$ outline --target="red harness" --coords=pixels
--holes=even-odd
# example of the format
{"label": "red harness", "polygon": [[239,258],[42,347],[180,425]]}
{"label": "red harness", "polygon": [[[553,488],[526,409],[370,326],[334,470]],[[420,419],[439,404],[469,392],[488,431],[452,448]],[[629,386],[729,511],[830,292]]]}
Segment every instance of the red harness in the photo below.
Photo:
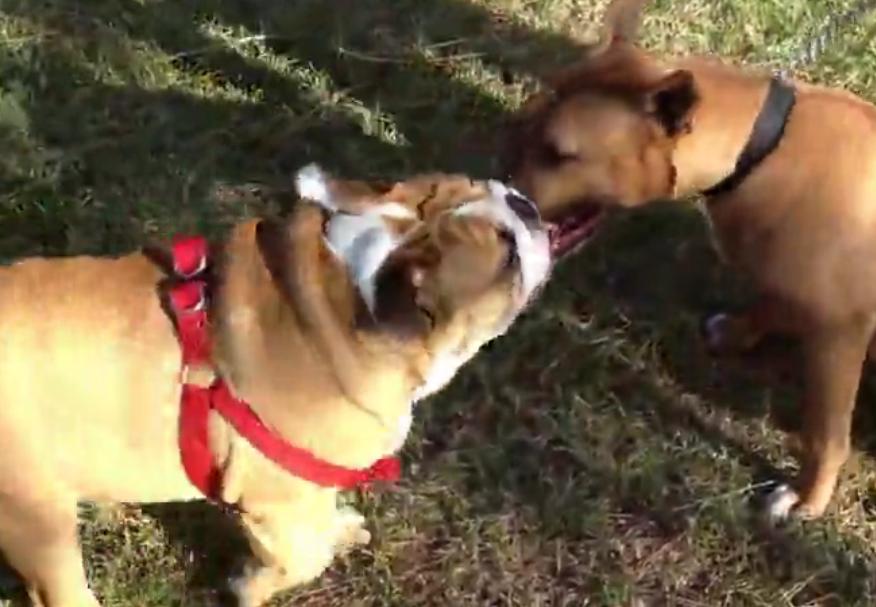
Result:
{"label": "red harness", "polygon": [[291,474],[321,486],[350,489],[376,481],[396,481],[400,473],[400,461],[393,457],[382,458],[366,469],[351,469],[333,464],[289,443],[265,425],[247,403],[235,397],[220,377],[207,387],[188,383],[188,371],[192,365],[210,365],[210,346],[207,309],[207,285],[202,275],[207,265],[208,246],[205,239],[199,237],[177,238],[172,247],[174,272],[181,281],[169,290],[169,299],[182,349],[182,390],[179,426],[179,446],[183,465],[190,481],[209,499],[221,502],[221,472],[210,449],[208,435],[208,418],[211,410],[217,412],[242,436],[263,455]]}

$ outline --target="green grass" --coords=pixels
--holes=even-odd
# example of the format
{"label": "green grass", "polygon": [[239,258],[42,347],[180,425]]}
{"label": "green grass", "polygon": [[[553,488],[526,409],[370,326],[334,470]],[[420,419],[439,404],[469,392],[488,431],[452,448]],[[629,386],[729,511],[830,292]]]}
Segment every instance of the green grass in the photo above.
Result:
{"label": "green grass", "polygon": [[[720,364],[704,355],[696,330],[702,314],[745,297],[745,289],[716,262],[701,219],[691,205],[665,205],[614,220],[584,252],[562,264],[546,295],[514,329],[470,364],[443,394],[423,405],[405,453],[406,479],[392,489],[354,498],[368,515],[375,542],[338,563],[317,582],[280,598],[275,605],[338,606],[362,605],[689,606],[873,605],[876,600],[876,472],[872,417],[862,405],[855,435],[859,451],[828,515],[822,521],[770,530],[757,521],[757,502],[768,481],[794,472],[773,417],[795,418],[795,386],[750,366]],[[288,186],[292,170],[313,159],[346,176],[399,175],[422,169],[462,170],[480,176],[492,172],[497,129],[532,87],[534,75],[575,55],[574,45],[591,37],[603,3],[581,0],[302,0],[287,2],[261,0],[4,0],[0,13],[0,260],[29,254],[112,253],[180,230],[215,233],[244,216],[276,211],[284,204],[263,193]],[[220,514],[204,506],[167,506],[83,511],[83,534],[90,578],[105,606],[205,605],[242,553],[240,540]],[[644,29],[648,45],[664,52],[712,51],[744,63],[782,66],[806,31],[844,3],[839,0],[658,0],[649,10]],[[807,77],[876,98],[876,48],[870,37],[876,22],[868,17],[814,66]],[[861,399],[869,405],[876,394],[870,378]]]}

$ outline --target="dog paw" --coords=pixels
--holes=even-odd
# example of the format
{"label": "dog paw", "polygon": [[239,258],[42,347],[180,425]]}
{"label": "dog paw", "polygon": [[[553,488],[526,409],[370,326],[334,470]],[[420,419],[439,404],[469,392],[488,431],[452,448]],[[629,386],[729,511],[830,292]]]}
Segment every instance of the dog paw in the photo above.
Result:
{"label": "dog paw", "polygon": [[703,321],[701,329],[706,346],[709,352],[713,354],[719,354],[726,353],[733,350],[733,318],[729,314],[723,313],[718,313],[708,317]]}
{"label": "dog paw", "polygon": [[353,508],[343,508],[338,511],[336,527],[336,546],[338,551],[345,551],[355,546],[368,544],[371,540],[371,533],[364,527],[365,521],[364,516]]}
{"label": "dog paw", "polygon": [[229,579],[228,586],[236,599],[238,607],[259,607],[266,602],[276,592],[285,586],[283,571],[278,569],[253,565],[248,565],[241,576]]}
{"label": "dog paw", "polygon": [[252,603],[252,596],[248,593],[247,582],[247,575],[229,578],[227,582],[228,589],[235,598],[237,607],[258,607]]}
{"label": "dog paw", "polygon": [[709,352],[714,355],[731,355],[748,353],[757,347],[764,334],[751,326],[751,322],[746,315],[736,315],[724,313],[718,313],[706,318],[701,325],[701,332]]}
{"label": "dog paw", "polygon": [[806,512],[800,512],[797,507],[800,502],[800,497],[796,490],[785,484],[781,484],[769,494],[767,498],[765,508],[765,515],[769,522],[773,524],[784,522],[792,515],[797,516]]}

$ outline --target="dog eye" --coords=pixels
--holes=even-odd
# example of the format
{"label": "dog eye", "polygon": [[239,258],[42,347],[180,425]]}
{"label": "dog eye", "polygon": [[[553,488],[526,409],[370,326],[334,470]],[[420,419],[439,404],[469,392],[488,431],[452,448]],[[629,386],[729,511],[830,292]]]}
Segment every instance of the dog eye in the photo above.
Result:
{"label": "dog eye", "polygon": [[516,264],[519,258],[518,254],[516,238],[512,232],[508,230],[501,229],[498,232],[499,239],[503,241],[506,246],[506,255],[503,267],[507,269]]}
{"label": "dog eye", "polygon": [[543,165],[551,167],[558,166],[566,162],[577,159],[577,155],[561,152],[557,146],[552,143],[546,142],[540,146],[538,153],[539,159]]}

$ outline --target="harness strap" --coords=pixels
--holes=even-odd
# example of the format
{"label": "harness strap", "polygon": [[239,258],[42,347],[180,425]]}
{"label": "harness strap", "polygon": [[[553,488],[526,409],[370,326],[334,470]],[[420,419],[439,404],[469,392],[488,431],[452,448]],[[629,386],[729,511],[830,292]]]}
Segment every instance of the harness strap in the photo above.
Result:
{"label": "harness strap", "polygon": [[273,430],[267,427],[249,405],[233,395],[225,381],[212,375],[212,381],[202,382],[191,381],[189,370],[210,368],[210,346],[207,309],[207,283],[199,278],[207,268],[208,250],[206,240],[199,237],[175,239],[172,249],[174,270],[181,281],[170,289],[169,298],[182,350],[182,391],[179,424],[179,445],[182,462],[189,480],[209,499],[221,502],[221,472],[210,449],[208,426],[209,415],[212,410],[220,415],[259,452],[289,473],[320,486],[350,489],[377,481],[396,481],[400,475],[400,464],[397,458],[387,457],[378,460],[369,468],[353,469],[333,464],[289,443]]}
{"label": "harness strap", "polygon": [[774,151],[783,136],[784,130],[796,101],[795,89],[781,78],[775,75],[770,81],[767,97],[754,123],[748,141],[737,159],[735,167],[732,173],[715,185],[702,192],[705,196],[712,197],[727,193],[738,187],[761,162]]}

